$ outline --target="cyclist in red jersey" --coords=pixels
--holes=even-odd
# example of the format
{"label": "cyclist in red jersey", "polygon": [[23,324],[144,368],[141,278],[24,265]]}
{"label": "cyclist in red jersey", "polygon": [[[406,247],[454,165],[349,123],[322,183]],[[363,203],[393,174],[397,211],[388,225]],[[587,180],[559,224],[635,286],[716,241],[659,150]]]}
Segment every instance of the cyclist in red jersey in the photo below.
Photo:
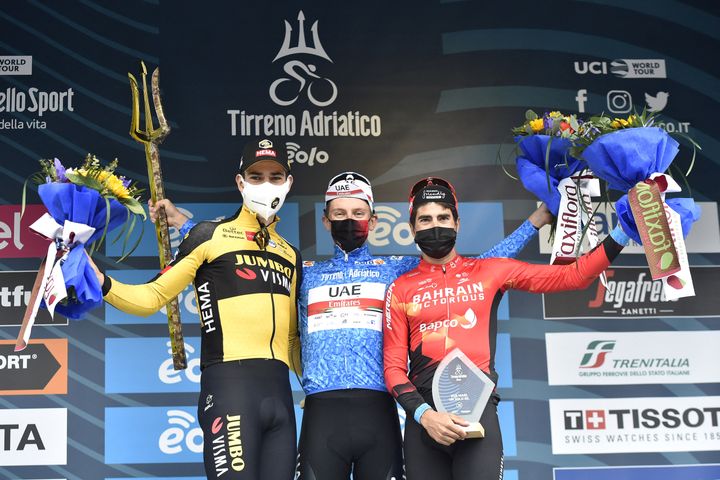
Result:
{"label": "cyclist in red jersey", "polygon": [[486,430],[484,438],[468,439],[462,427],[469,425],[461,417],[435,411],[431,388],[434,371],[446,354],[458,348],[497,384],[494,362],[498,305],[505,290],[516,289],[540,293],[587,288],[621,251],[629,239],[618,227],[596,248],[569,265],[537,265],[505,258],[470,259],[459,256],[454,249],[459,223],[455,191],[447,181],[427,177],[412,188],[410,200],[410,221],[415,240],[422,252],[422,260],[416,269],[399,277],[387,290],[384,330],[384,373],[387,387],[407,412],[404,447],[407,480],[434,479],[501,479],[503,472],[503,453],[497,413],[498,396],[494,392],[479,420]]}

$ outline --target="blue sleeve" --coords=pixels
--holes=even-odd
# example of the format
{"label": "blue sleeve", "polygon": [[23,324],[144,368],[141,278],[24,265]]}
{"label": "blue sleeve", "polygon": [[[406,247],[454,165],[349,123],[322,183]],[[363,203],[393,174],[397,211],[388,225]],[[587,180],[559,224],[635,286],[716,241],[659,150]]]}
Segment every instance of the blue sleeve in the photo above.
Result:
{"label": "blue sleeve", "polygon": [[397,257],[396,256],[397,260],[394,264],[394,268],[396,276],[400,277],[399,276],[410,271],[414,269],[419,265],[420,257],[407,255],[408,256]]}
{"label": "blue sleeve", "polygon": [[180,238],[184,239],[187,234],[187,233],[197,224],[191,220],[188,219],[180,228],[179,230]]}
{"label": "blue sleeve", "polygon": [[527,245],[530,240],[536,236],[538,231],[528,219],[520,226],[514,232],[492,248],[476,258],[489,258],[493,257],[510,258],[515,258],[523,248]]}

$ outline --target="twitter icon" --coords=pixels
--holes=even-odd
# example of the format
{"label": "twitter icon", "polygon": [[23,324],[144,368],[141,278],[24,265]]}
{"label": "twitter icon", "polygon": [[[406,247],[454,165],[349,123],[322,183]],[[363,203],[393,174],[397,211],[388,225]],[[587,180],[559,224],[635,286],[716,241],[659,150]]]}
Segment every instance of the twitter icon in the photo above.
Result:
{"label": "twitter icon", "polygon": [[666,107],[669,96],[669,93],[660,91],[655,96],[645,93],[645,99],[649,112],[660,112]]}

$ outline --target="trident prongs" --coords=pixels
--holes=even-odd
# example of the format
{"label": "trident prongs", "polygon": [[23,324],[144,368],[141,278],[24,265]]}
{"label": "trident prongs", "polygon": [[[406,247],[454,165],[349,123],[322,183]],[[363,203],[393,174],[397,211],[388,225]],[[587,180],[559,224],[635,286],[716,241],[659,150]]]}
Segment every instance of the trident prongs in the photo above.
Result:
{"label": "trident prongs", "polygon": [[131,85],[132,101],[132,112],[130,134],[132,138],[141,143],[153,143],[159,145],[171,131],[164,114],[159,93],[159,68],[155,68],[151,78],[151,85],[153,96],[153,102],[155,109],[155,113],[158,119],[159,127],[154,129],[148,94],[146,78],[147,71],[144,62],[141,62],[145,121],[145,130],[141,130],[139,125],[140,121],[139,90],[137,80],[132,74],[128,73],[128,77]]}
{"label": "trident prongs", "polygon": [[[158,146],[170,132],[161,104],[159,85],[159,70],[156,68],[152,76],[152,87],[153,103],[159,124],[157,129],[153,128],[153,122],[147,88],[145,63],[141,62],[145,121],[145,130],[140,130],[140,110],[138,84],[134,76],[128,72],[128,77],[130,81],[132,97],[132,112],[130,134],[132,138],[143,144],[146,157],[151,198],[154,203],[165,198]],[[174,368],[177,370],[187,368],[187,363],[177,298],[166,305]],[[165,268],[173,259],[166,215],[163,209],[159,209],[155,226],[160,256],[160,267]]]}

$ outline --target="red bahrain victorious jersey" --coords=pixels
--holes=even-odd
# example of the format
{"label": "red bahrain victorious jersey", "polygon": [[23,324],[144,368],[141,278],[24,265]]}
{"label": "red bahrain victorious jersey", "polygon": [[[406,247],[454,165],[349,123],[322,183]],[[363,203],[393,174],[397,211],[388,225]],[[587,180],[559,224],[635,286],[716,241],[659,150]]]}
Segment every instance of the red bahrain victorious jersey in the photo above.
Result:
{"label": "red bahrain victorious jersey", "polygon": [[[583,256],[575,263],[562,266],[530,264],[507,258],[471,259],[458,256],[444,265],[435,265],[422,261],[416,269],[398,278],[387,291],[384,331],[384,372],[387,387],[411,416],[424,401],[432,405],[431,384],[436,367],[448,352],[458,347],[497,383],[494,361],[497,325],[496,318],[499,301],[506,290],[515,289],[541,293],[587,288],[598,275],[607,268],[622,247],[608,236],[601,246]],[[407,367],[408,354],[410,361],[410,372]]]}

